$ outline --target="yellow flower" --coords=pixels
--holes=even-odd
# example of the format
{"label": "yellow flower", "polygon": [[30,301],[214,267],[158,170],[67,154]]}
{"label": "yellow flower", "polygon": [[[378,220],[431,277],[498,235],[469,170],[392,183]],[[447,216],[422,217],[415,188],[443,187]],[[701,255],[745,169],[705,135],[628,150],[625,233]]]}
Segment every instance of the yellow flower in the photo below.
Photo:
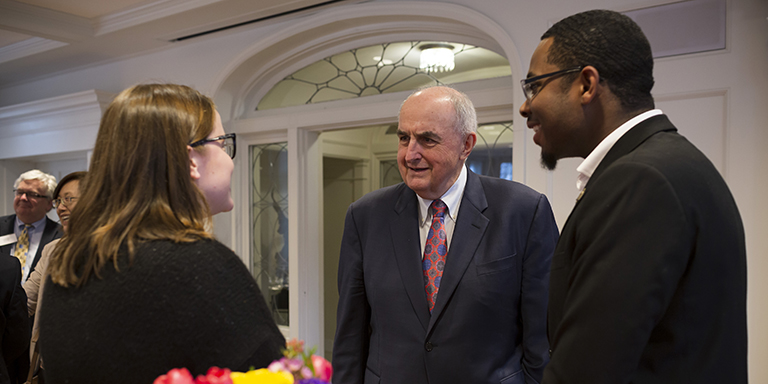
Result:
{"label": "yellow flower", "polygon": [[294,377],[289,373],[281,371],[279,372],[272,372],[267,369],[263,368],[261,369],[249,371],[245,373],[239,372],[232,372],[230,377],[231,377],[233,384],[294,384]]}

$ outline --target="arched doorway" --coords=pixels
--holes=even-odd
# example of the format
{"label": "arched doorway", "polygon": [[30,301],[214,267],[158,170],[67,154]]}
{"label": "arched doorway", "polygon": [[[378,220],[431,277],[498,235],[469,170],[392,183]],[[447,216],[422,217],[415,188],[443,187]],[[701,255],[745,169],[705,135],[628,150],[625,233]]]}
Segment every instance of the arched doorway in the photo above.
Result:
{"label": "arched doorway", "polygon": [[[263,146],[278,143],[286,149],[287,222],[289,235],[287,243],[289,267],[288,325],[284,330],[289,336],[302,338],[310,345],[316,345],[319,351],[330,350],[326,345],[332,338],[324,328],[326,316],[325,291],[336,290],[334,281],[326,281],[323,230],[323,133],[346,128],[389,125],[395,122],[399,105],[410,91],[259,111],[256,107],[265,94],[287,76],[308,65],[338,52],[386,42],[428,40],[457,42],[487,48],[507,58],[512,75],[500,81],[482,80],[456,84],[456,88],[468,94],[476,105],[481,123],[518,120],[513,108],[523,97],[511,89],[522,74],[517,51],[509,36],[489,18],[472,10],[456,5],[443,4],[438,8],[423,2],[398,2],[348,5],[316,14],[264,38],[227,67],[218,77],[215,98],[226,127],[237,134],[242,146]],[[251,236],[253,211],[248,208],[224,217],[215,223],[233,236],[230,242],[250,266],[253,257]],[[250,161],[238,160],[233,180],[233,194],[238,206],[251,206],[253,175]],[[516,174],[524,174],[525,150],[514,153]],[[515,141],[525,140],[525,130],[515,131]],[[369,153],[371,148],[359,147],[357,153]]]}

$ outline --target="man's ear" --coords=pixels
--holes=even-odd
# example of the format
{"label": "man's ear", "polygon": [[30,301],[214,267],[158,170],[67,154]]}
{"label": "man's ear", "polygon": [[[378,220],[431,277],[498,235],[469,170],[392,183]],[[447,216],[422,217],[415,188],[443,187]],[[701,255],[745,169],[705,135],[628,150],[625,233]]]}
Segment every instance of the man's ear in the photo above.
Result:
{"label": "man's ear", "polygon": [[199,180],[201,176],[199,168],[200,156],[197,151],[194,150],[191,146],[187,146],[188,153],[190,161],[190,175],[193,181]]}
{"label": "man's ear", "polygon": [[472,150],[476,143],[477,138],[476,137],[476,133],[472,132],[470,132],[470,133],[466,135],[463,145],[461,156],[461,160],[463,160],[467,158],[470,154]]}
{"label": "man's ear", "polygon": [[592,66],[585,66],[580,73],[579,80],[581,87],[581,103],[584,105],[588,104],[593,101],[595,97],[599,95],[601,91],[600,78],[599,74],[596,68]]}

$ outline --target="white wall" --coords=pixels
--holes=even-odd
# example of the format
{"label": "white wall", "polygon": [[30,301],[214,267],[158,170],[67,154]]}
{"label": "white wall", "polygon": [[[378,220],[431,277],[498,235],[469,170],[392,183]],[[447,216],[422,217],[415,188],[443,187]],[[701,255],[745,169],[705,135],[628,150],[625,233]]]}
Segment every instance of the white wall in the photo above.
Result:
{"label": "white wall", "polygon": [[[748,254],[748,293],[750,376],[753,383],[768,382],[768,325],[768,301],[762,297],[768,293],[768,260],[765,256],[768,250],[768,203],[763,196],[768,189],[768,151],[763,150],[768,144],[768,35],[768,3],[764,0],[729,0],[727,17],[727,50],[667,58],[656,61],[654,95],[674,109],[673,120],[688,123],[704,104],[684,103],[668,104],[667,100],[715,92],[722,101],[722,125],[725,137],[721,148],[723,172],[736,198],[746,227]],[[194,86],[206,93],[214,92],[227,66],[240,60],[240,55],[265,36],[274,32],[289,29],[294,20],[263,27],[256,26],[180,43],[176,48],[103,64],[21,85],[0,89],[0,107],[93,89],[115,93],[135,83],[156,80],[182,83]],[[593,8],[605,8],[622,11],[660,4],[663,0],[582,0],[570,2],[551,0],[525,1],[490,0],[433,1],[437,13],[442,2],[458,4],[476,11],[498,24],[512,40],[519,58],[512,58],[512,67],[521,68],[512,76],[518,78],[528,69],[528,61],[541,35],[551,23],[573,13]],[[516,161],[515,176],[535,188],[548,194],[552,202],[558,222],[562,224],[570,211],[576,193],[574,185],[576,160],[563,161],[557,171],[550,173],[541,170],[538,164],[539,150],[532,142],[526,128],[516,130]],[[522,102],[522,94],[514,89],[514,104]],[[515,121],[516,127],[524,127],[524,120],[518,116]],[[397,3],[406,0],[379,0],[374,3]],[[681,131],[694,131],[696,127],[680,126]],[[12,175],[5,175],[2,180],[13,179]]]}

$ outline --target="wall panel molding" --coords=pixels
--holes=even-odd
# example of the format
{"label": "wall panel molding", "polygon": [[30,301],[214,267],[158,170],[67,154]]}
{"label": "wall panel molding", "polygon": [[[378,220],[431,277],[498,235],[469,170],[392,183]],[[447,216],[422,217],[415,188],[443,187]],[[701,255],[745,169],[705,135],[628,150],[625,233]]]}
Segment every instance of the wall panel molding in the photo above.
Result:
{"label": "wall panel molding", "polygon": [[670,117],[671,122],[678,128],[679,133],[686,137],[704,153],[727,180],[728,158],[728,150],[730,146],[729,125],[729,89],[712,89],[680,93],[654,95],[657,107]]}
{"label": "wall panel molding", "polygon": [[0,108],[0,159],[9,159],[92,150],[102,114],[113,98],[113,94],[97,90],[90,90],[72,94]]}

